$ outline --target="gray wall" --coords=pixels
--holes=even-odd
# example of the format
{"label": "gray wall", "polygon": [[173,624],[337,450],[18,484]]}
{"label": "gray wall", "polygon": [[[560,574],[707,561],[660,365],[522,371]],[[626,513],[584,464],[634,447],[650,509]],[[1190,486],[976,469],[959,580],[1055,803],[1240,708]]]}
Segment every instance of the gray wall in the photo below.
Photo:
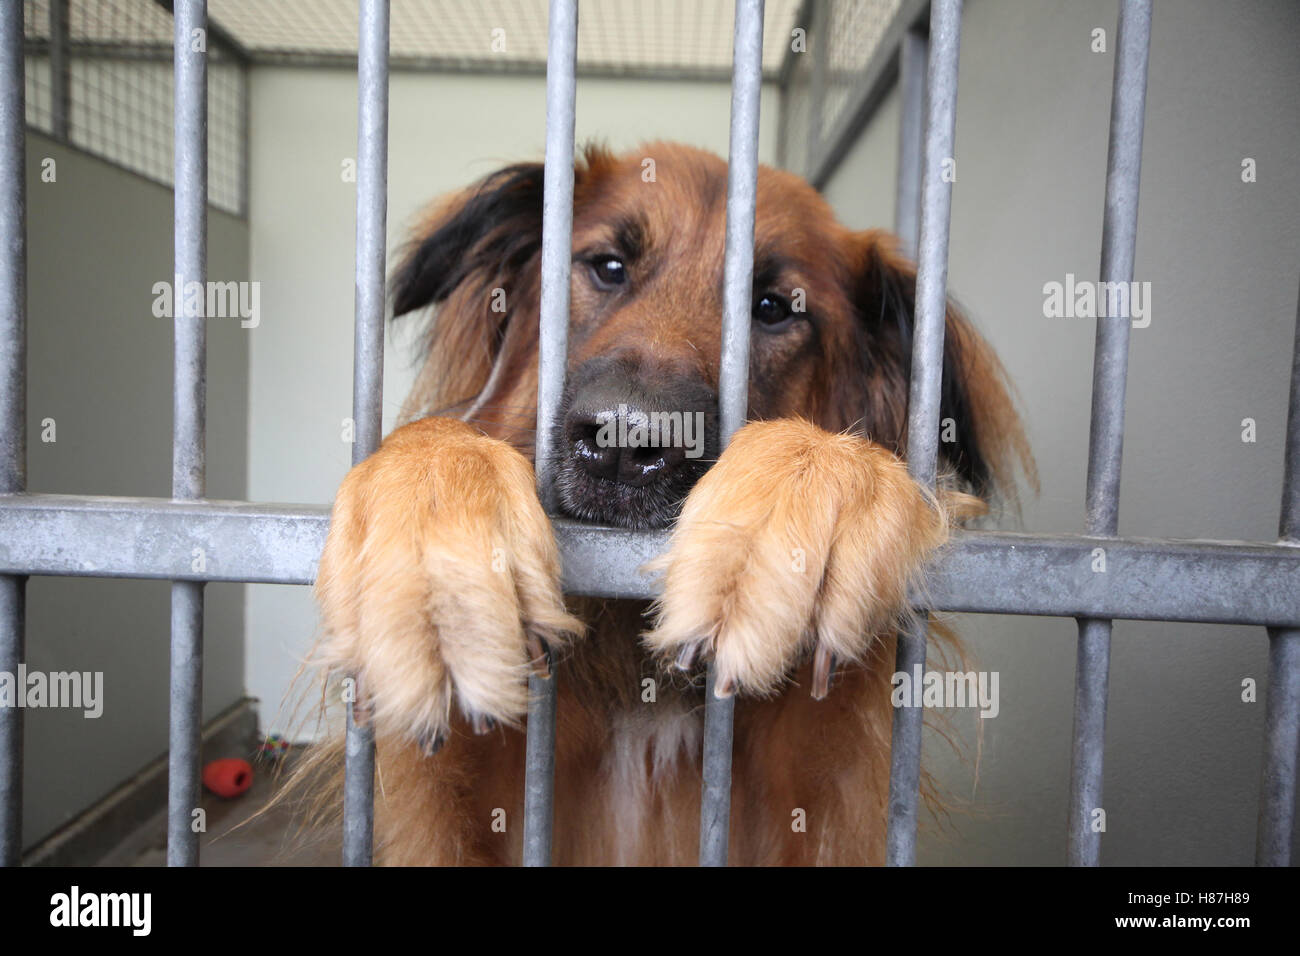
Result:
{"label": "gray wall", "polygon": [[[29,488],[37,492],[170,497],[171,489],[172,328],[170,321],[152,316],[153,284],[172,277],[172,191],[28,131]],[[28,586],[27,667],[44,671],[103,671],[105,708],[99,719],[85,719],[78,710],[27,710],[25,718],[24,841],[30,845],[113,789],[167,749],[169,588],[165,582],[32,578]],[[208,329],[208,492],[213,498],[246,498],[248,391],[248,334],[236,320],[213,319]],[[207,586],[203,716],[211,718],[243,697],[243,586],[216,584]],[[209,277],[217,281],[248,278],[248,224],[224,213],[209,210]],[[56,160],[56,182],[41,182],[41,163],[46,157]],[[43,419],[56,420],[56,442],[42,442]]]}
{"label": "gray wall", "polygon": [[[355,186],[340,177],[342,160],[356,155],[356,77],[351,71],[256,67],[251,73],[251,272],[262,284],[263,323],[251,332],[249,490],[252,500],[329,503],[350,464],[351,446],[342,440],[341,421],[350,416],[354,301]],[[394,73],[390,91],[389,251],[403,243],[415,215],[436,197],[464,186],[506,164],[542,158],[545,136],[545,83],[542,77]],[[596,137],[618,150],[660,137],[683,141],[727,153],[730,89],[726,83],[666,82],[582,78],[578,82],[576,131],[579,143]],[[285,704],[298,664],[313,640],[317,615],[309,588],[267,585],[248,586],[246,686],[259,700],[264,729],[304,736],[303,724]],[[416,352],[400,324],[390,330],[385,365],[384,428],[389,430],[414,377]],[[760,159],[771,163],[775,154],[776,98],[771,88],[764,90]]]}
{"label": "gray wall", "polygon": [[[1132,333],[1120,532],[1127,535],[1271,540],[1277,534],[1288,379],[1300,268],[1300,197],[1294,179],[1300,147],[1300,6],[1286,0],[1233,3],[1185,0],[1155,4],[1135,277],[1153,284],[1152,323]],[[1082,532],[1093,336],[1089,320],[1043,318],[1043,285],[1072,274],[1097,279],[1117,3],[1113,0],[969,0],[962,32],[949,287],[999,351],[1017,385],[1042,477],[1042,493],[1023,498],[1023,519],[1002,524],[1037,531]],[[1266,639],[1262,629],[1120,622],[1115,626],[1107,739],[1103,860],[1111,864],[1248,864],[1253,858],[1264,705],[1240,700],[1244,677],[1266,684]],[[955,761],[935,734],[925,752],[955,801],[951,826],[926,834],[920,859],[930,863],[1063,863],[1076,633],[1072,620],[971,617],[954,621],[986,669],[1001,673],[1001,715],[985,722],[977,788],[971,764]],[[889,101],[826,189],[844,219],[855,226],[892,224],[898,113]],[[974,720],[963,714],[954,723],[974,759]],[[1242,157],[1258,161],[1258,183],[1241,183]],[[1089,52],[1091,30],[1107,30],[1108,53]],[[1241,422],[1256,420],[1259,440],[1243,444]]]}

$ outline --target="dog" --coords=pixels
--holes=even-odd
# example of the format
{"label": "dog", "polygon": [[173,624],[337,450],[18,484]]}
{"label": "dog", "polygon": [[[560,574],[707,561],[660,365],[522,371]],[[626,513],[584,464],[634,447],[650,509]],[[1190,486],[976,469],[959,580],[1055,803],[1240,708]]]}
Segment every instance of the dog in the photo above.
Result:
{"label": "dog", "polygon": [[[549,669],[557,683],[553,856],[556,864],[682,865],[697,862],[705,665],[714,661],[718,695],[736,695],[729,859],[732,864],[875,864],[883,862],[895,641],[923,566],[956,524],[1033,466],[1002,365],[954,305],[947,310],[941,406],[941,483],[935,495],[913,482],[904,463],[916,272],[887,233],[844,228],[818,193],[796,175],[763,166],[758,174],[747,422],[720,453],[717,412],[726,210],[727,162],[705,150],[654,142],[626,155],[588,146],[575,162],[568,362],[554,461],[559,509],[568,517],[630,529],[671,528],[669,548],[650,568],[662,587],[657,602],[573,600],[561,593],[558,546],[534,485],[543,174],[540,162],[509,166],[438,204],[422,219],[390,282],[394,316],[431,313],[419,374],[394,432],[341,483],[316,583],[323,634],[311,662],[325,676],[356,675],[357,711],[377,734],[376,858],[387,865],[508,864],[521,861],[527,676]],[[673,434],[648,443],[612,440],[658,415]]]}

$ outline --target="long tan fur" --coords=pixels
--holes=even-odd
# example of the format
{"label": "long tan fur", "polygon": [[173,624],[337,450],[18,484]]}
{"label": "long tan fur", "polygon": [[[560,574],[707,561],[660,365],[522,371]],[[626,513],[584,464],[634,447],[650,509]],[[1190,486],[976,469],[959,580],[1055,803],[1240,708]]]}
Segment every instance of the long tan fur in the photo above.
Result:
{"label": "long tan fur", "polygon": [[[462,275],[449,289],[445,265],[415,277],[438,307],[426,367],[406,406],[407,423],[349,474],[338,494],[317,585],[324,634],[312,662],[327,680],[355,677],[361,715],[375,725],[378,740],[377,855],[388,864],[508,864],[521,860],[526,677],[551,655],[558,688],[554,858],[560,864],[691,864],[697,853],[703,696],[700,665],[715,659],[722,692],[737,695],[730,858],[735,865],[882,863],[895,635],[925,560],[944,544],[951,526],[983,503],[952,488],[936,498],[913,483],[898,455],[905,443],[907,338],[882,317],[910,308],[906,287],[914,275],[885,234],[846,231],[812,190],[789,174],[762,169],[757,237],[763,249],[783,243],[784,261],[819,312],[817,338],[774,340],[751,376],[751,422],[687,494],[666,552],[648,571],[662,576],[662,595],[653,607],[627,601],[564,600],[557,546],[534,489],[537,252],[529,237],[541,214],[518,200],[537,177],[523,166],[439,205],[417,232],[410,266],[452,234]],[[725,164],[706,153],[670,144],[653,144],[625,158],[590,149],[576,170],[574,250],[603,236],[608,215],[638,208],[646,243],[660,254],[670,280],[595,322],[601,304],[575,274],[573,364],[629,347],[716,384],[720,262],[725,213]],[[1014,459],[1033,469],[995,356],[955,309],[949,314],[950,366],[964,392],[968,455],[984,455],[992,479],[1005,485]],[[658,158],[658,191],[645,192],[639,174],[643,154]],[[335,781],[339,748],[325,746],[315,766]],[[503,320],[487,302],[494,288],[504,288],[512,309]],[[476,232],[465,211],[481,209],[494,221]]]}

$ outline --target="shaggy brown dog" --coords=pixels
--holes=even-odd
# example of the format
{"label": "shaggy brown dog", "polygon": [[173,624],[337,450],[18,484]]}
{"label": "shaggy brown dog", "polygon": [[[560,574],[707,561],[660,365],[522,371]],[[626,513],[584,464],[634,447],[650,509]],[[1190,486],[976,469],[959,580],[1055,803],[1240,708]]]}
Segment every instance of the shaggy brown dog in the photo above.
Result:
{"label": "shaggy brown dog", "polygon": [[[716,418],[726,191],[726,162],[701,150],[657,142],[624,157],[589,148],[575,170],[570,342],[557,467],[561,509],[571,517],[630,528],[673,527],[670,548],[656,563],[664,588],[655,608],[634,602],[564,601],[556,541],[535,492],[533,471],[543,175],[540,163],[510,167],[438,205],[419,229],[392,283],[395,315],[436,307],[424,366],[398,429],[340,487],[317,585],[325,634],[315,660],[326,673],[356,675],[378,744],[377,855],[392,864],[511,863],[521,859],[526,676],[553,649],[558,692],[554,851],[555,863],[689,864],[697,860],[704,661],[716,659],[720,692],[737,694],[730,848],[732,864],[880,863],[887,799],[894,635],[922,562],[946,537],[950,513],[1006,484],[1014,460],[1029,461],[997,359],[954,309],[947,316],[941,419],[947,490],[936,500],[911,481],[903,464],[915,277],[888,235],[845,229],[815,191],[795,176],[766,167],[759,170],[748,423],[719,457]],[[602,429],[671,413],[702,425],[691,448],[679,433],[653,444],[602,440]]]}

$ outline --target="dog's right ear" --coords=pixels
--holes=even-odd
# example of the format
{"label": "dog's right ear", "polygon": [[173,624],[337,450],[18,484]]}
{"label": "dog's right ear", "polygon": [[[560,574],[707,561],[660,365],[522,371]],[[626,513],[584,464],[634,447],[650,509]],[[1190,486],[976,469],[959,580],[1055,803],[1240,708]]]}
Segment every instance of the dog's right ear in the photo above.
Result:
{"label": "dog's right ear", "polygon": [[[543,190],[543,164],[528,162],[499,170],[468,189],[438,204],[418,232],[392,277],[390,289],[394,318],[443,301],[468,279],[485,290],[490,278],[508,279],[519,274],[529,260],[540,251]],[[505,287],[507,299],[512,289]]]}

